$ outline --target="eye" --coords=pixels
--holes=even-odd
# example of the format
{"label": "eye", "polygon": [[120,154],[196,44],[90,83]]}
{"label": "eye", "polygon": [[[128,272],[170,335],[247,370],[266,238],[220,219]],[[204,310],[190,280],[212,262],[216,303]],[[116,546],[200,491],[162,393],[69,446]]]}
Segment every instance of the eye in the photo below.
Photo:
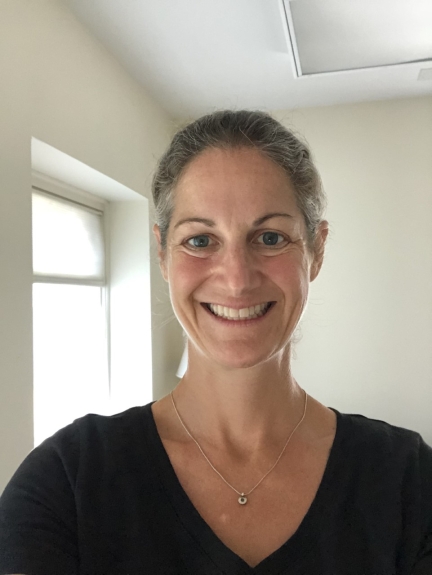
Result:
{"label": "eye", "polygon": [[281,244],[286,241],[286,238],[281,234],[274,232],[265,232],[258,237],[258,243],[261,243],[267,246],[277,246]]}
{"label": "eye", "polygon": [[209,246],[210,244],[210,240],[209,236],[205,235],[197,235],[187,240],[186,243],[189,246],[195,248],[205,248]]}

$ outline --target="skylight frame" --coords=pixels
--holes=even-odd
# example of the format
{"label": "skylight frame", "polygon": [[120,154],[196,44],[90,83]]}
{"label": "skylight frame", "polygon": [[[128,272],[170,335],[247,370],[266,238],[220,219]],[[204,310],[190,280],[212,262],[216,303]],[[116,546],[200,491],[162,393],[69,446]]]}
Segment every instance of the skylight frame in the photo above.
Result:
{"label": "skylight frame", "polygon": [[402,67],[407,67],[432,64],[432,53],[431,57],[409,60],[401,62],[395,62],[364,66],[358,66],[351,68],[347,68],[331,70],[326,70],[307,73],[303,72],[298,45],[294,23],[294,19],[291,10],[291,2],[300,0],[280,0],[282,17],[284,21],[285,32],[288,45],[292,54],[294,74],[296,78],[302,78],[340,74],[353,73],[364,70],[383,69]]}

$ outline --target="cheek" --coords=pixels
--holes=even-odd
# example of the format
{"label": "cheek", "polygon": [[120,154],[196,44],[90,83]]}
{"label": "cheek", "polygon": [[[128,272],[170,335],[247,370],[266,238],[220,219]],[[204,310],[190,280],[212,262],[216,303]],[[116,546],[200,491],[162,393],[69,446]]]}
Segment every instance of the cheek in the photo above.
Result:
{"label": "cheek", "polygon": [[271,258],[271,260],[266,267],[268,277],[272,278],[273,282],[277,284],[287,295],[291,294],[294,296],[299,293],[303,294],[307,294],[309,288],[308,267],[305,260],[291,257],[286,257],[284,258]]}
{"label": "cheek", "polygon": [[209,261],[205,258],[194,257],[187,254],[178,254],[170,260],[170,264],[168,270],[170,289],[173,297],[181,293],[183,297],[187,295],[201,284],[211,272],[211,266]]}

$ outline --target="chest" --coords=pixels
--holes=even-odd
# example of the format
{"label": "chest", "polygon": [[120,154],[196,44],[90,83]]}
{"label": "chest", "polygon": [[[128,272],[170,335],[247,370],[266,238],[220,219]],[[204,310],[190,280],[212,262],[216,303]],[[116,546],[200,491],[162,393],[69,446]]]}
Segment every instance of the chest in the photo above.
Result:
{"label": "chest", "polygon": [[[192,448],[182,449],[168,442],[163,442],[177,477],[184,491],[202,518],[225,546],[242,558],[252,568],[282,546],[298,529],[309,509],[318,491],[326,466],[333,438],[329,437],[326,442],[318,446],[288,454],[252,493],[247,496],[247,504],[241,505],[238,501],[239,496],[211,467],[198,450]],[[218,470],[237,491],[248,493],[255,486],[264,474],[246,466],[230,464],[226,461],[226,465],[220,464]]]}

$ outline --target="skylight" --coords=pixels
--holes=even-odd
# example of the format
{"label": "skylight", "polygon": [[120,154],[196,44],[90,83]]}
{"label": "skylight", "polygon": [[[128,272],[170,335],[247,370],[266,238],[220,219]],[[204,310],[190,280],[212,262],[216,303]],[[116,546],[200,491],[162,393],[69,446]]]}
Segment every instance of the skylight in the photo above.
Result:
{"label": "skylight", "polygon": [[284,0],[284,4],[290,39],[296,63],[297,76],[427,61],[432,61],[432,2],[428,0],[377,0],[356,1],[338,0]]}

